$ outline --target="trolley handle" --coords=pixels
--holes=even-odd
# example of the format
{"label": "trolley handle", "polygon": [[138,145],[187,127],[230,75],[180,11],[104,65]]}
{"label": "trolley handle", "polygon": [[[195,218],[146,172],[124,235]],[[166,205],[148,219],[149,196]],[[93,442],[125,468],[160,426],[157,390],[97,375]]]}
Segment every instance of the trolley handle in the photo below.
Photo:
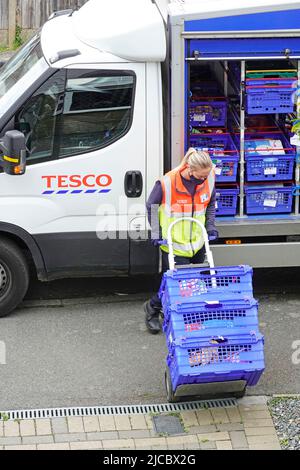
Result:
{"label": "trolley handle", "polygon": [[207,232],[203,224],[196,219],[191,217],[184,217],[179,219],[172,222],[168,228],[167,237],[169,252],[168,258],[169,266],[170,270],[174,270],[175,266],[174,252],[172,238],[172,230],[174,225],[185,220],[190,221],[199,225],[202,231],[207,258],[210,268],[214,268],[214,262],[212,253],[209,246],[209,242]]}

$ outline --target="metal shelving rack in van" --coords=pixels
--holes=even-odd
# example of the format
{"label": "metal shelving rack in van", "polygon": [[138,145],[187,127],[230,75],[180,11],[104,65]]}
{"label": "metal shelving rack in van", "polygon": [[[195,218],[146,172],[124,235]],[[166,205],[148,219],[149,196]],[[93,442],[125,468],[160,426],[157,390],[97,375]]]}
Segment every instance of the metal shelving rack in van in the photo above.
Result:
{"label": "metal shelving rack in van", "polygon": [[[234,82],[234,80],[230,81],[232,87],[240,97],[240,112],[239,116],[235,120],[236,124],[239,128],[240,132],[240,149],[239,172],[240,191],[239,198],[239,202],[238,215],[235,217],[245,217],[244,211],[245,177],[245,153],[244,149],[245,133],[245,87],[246,67],[246,63],[243,59],[241,62],[241,76],[240,85],[238,89]],[[224,61],[224,93],[227,98],[228,95],[228,76],[230,73],[228,65],[228,61]],[[232,109],[232,113],[235,113]]]}
{"label": "metal shelving rack in van", "polygon": [[[295,178],[295,187],[299,188],[300,182],[300,147],[298,146],[295,148],[297,149],[296,154]],[[299,215],[299,189],[297,190],[295,197],[295,215]],[[300,117],[300,94],[298,93],[297,92],[296,107],[297,110],[296,113],[298,120]],[[299,87],[300,81],[300,60],[298,60],[297,63],[297,68],[298,84],[297,88]]]}
{"label": "metal shelving rack in van", "polygon": [[[244,210],[245,206],[245,150],[244,146],[245,142],[245,125],[246,111],[245,103],[246,95],[245,97],[246,89],[246,60],[241,60],[241,73],[240,88],[235,90],[240,96],[240,111],[239,116],[235,116],[235,123],[238,125],[240,133],[240,138],[239,183],[240,190],[239,199],[239,206],[237,218],[243,218],[247,217]],[[299,217],[300,207],[300,147],[297,147],[295,170],[295,185],[298,189],[295,196],[294,215]],[[228,60],[224,64],[224,91],[225,96],[228,96],[228,73],[229,75]],[[298,119],[300,119],[300,91],[297,95],[296,106],[297,111],[296,114]],[[297,63],[298,87],[300,83],[300,59]],[[233,116],[234,118],[234,111],[232,110]],[[231,83],[232,87],[236,87]]]}
{"label": "metal shelving rack in van", "polygon": [[240,189],[239,212],[239,216],[242,217],[244,216],[244,198],[245,190],[244,192],[245,176],[245,151],[244,147],[245,139],[245,81],[246,71],[245,73],[246,67],[244,59],[241,63],[241,73],[240,96]]}
{"label": "metal shelving rack in van", "polygon": [[[225,60],[223,64],[224,96],[228,97],[229,91],[229,83],[238,96],[239,95],[240,112],[234,116],[234,110],[231,109],[236,125],[239,129],[240,139],[240,149],[239,172],[239,201],[236,218],[239,219],[244,219],[248,217],[245,212],[245,184],[246,180],[245,176],[246,172],[245,149],[245,139],[246,103],[246,60],[241,60],[241,77],[239,85],[229,78],[231,73],[228,66],[228,60]],[[290,215],[299,216],[300,212],[300,147],[297,147],[296,161],[295,166],[295,185],[298,189],[295,195],[294,212]],[[298,94],[297,92],[296,108],[297,110],[296,114],[299,120],[300,118],[300,89]],[[297,60],[297,65],[298,87],[300,83],[300,60]],[[188,61],[195,61],[195,58],[189,58]]]}

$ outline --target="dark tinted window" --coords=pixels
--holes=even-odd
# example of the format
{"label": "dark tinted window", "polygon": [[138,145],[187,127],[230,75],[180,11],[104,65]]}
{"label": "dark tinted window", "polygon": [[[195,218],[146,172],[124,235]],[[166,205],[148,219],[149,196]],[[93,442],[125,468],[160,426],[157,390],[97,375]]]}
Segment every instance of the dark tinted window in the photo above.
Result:
{"label": "dark tinted window", "polygon": [[26,136],[28,152],[28,163],[37,162],[80,154],[104,147],[119,139],[129,130],[132,118],[135,81],[135,74],[128,72],[73,71],[60,71],[48,80],[31,98],[22,108],[16,116],[16,128],[20,129]]}

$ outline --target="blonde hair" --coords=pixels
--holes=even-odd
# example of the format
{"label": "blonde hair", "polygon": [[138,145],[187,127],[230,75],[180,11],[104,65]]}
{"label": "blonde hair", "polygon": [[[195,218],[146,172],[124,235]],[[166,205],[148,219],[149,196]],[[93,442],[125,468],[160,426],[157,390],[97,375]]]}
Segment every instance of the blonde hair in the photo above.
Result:
{"label": "blonde hair", "polygon": [[188,164],[192,170],[212,168],[213,164],[211,159],[209,153],[205,151],[199,151],[192,147],[190,147],[186,153],[181,163],[180,168]]}

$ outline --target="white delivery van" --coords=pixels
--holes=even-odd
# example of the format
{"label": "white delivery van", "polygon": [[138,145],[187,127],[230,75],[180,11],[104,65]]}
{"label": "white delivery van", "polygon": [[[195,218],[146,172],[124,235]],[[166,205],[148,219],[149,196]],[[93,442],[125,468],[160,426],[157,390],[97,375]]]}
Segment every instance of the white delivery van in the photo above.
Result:
{"label": "white delivery van", "polygon": [[[247,212],[246,191],[245,133],[247,129],[247,110],[245,104],[245,76],[248,63],[255,60],[267,65],[274,60],[291,63],[299,76],[300,44],[300,8],[297,0],[244,0],[238,8],[233,0],[126,0],[90,0],[78,11],[56,12],[43,27],[0,71],[0,143],[1,147],[0,190],[0,315],[6,315],[23,299],[28,286],[30,265],[34,268],[40,280],[45,281],[66,277],[131,275],[157,272],[159,265],[157,250],[151,246],[145,204],[154,183],[164,172],[178,164],[187,149],[193,142],[191,133],[198,130],[191,125],[190,108],[193,79],[209,70],[216,78],[228,103],[235,92],[229,78],[230,64],[234,62],[239,74],[235,108],[236,123],[231,124],[240,152],[236,180],[239,194],[235,215],[219,217],[217,222],[220,238],[213,251],[218,265],[248,263],[254,266],[298,266],[300,261],[299,168],[296,156],[292,177],[278,184],[292,188],[292,208],[288,214],[266,213],[252,215]],[[264,208],[274,208],[276,204],[269,195]],[[277,110],[271,115],[279,121],[285,115]],[[204,115],[199,112],[193,117],[200,122]],[[274,169],[266,174],[275,175]]]}

